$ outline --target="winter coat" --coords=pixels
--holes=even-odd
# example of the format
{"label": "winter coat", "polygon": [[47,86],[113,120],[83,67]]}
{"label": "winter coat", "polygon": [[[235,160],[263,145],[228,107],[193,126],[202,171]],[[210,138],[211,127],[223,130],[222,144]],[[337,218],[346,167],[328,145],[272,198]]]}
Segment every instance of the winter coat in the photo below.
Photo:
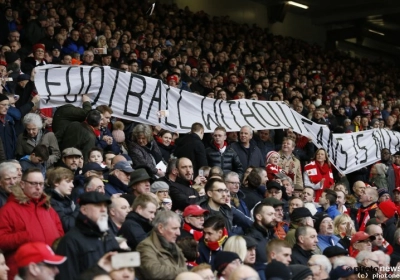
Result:
{"label": "winter coat", "polygon": [[193,167],[194,174],[194,178],[197,176],[199,168],[203,166],[208,166],[206,155],[206,151],[203,143],[198,135],[194,133],[190,133],[183,137],[176,139],[174,156],[178,158],[185,157],[191,160]]}
{"label": "winter coat", "polygon": [[247,170],[248,166],[261,167],[265,168],[265,162],[260,150],[257,146],[255,141],[254,140],[250,140],[250,145],[249,150],[245,148],[242,143],[238,142],[232,143],[231,148],[236,152],[239,157],[240,161],[241,161],[243,170]]}
{"label": "winter coat", "polygon": [[226,174],[231,171],[236,172],[239,176],[240,180],[243,176],[244,171],[240,159],[236,153],[231,147],[227,146],[224,152],[222,154],[219,150],[214,144],[210,144],[212,145],[206,149],[208,165],[212,167],[217,166],[221,167],[222,171]]}
{"label": "winter coat", "polygon": [[333,246],[331,245],[337,246],[343,248],[343,247],[340,242],[340,238],[335,235],[330,235],[332,236],[318,234],[318,243],[317,245],[321,252],[322,252],[328,247]]}
{"label": "winter coat", "polygon": [[82,108],[73,106],[74,105],[68,104],[64,105],[58,108],[55,112],[53,117],[52,128],[53,131],[57,137],[60,142],[61,138],[58,135],[62,136],[63,132],[71,122],[83,122],[86,118],[88,112],[92,109],[91,102],[87,101],[82,104]]}
{"label": "winter coat", "polygon": [[[158,147],[158,146],[154,140],[150,142],[150,147],[145,146],[141,146],[138,144],[134,142],[130,143],[128,147],[128,154],[132,159],[132,165],[134,169],[138,166],[143,166],[143,165],[147,166],[151,169],[154,174],[157,174],[158,170],[156,166],[160,160],[161,161],[162,157],[161,152]],[[156,154],[157,158],[154,157],[152,153]]]}
{"label": "winter coat", "polygon": [[127,243],[130,248],[135,251],[138,244],[142,241],[147,238],[153,227],[152,226],[150,221],[137,213],[132,211],[127,216],[118,233],[118,236],[121,236],[127,239]]}
{"label": "winter coat", "polygon": [[260,201],[264,199],[264,198],[260,193],[258,189],[255,189],[250,187],[246,187],[241,189],[245,196],[243,199],[248,209],[253,209],[255,205],[259,203]]}
{"label": "winter coat", "polygon": [[240,188],[239,190],[236,195],[237,195],[237,200],[238,198],[239,205],[235,205],[234,200],[235,202],[235,196],[231,194],[231,205],[233,205],[240,211],[248,217],[252,218],[251,217],[251,215],[249,209],[248,209],[246,204],[244,200],[244,199],[246,196],[242,190]]}
{"label": "winter coat", "polygon": [[[121,150],[117,142],[116,142],[109,129],[104,127],[101,127],[100,132],[100,137],[98,138],[96,138],[96,147],[103,149],[103,151],[112,151],[115,155],[121,154]],[[113,141],[111,145],[108,145],[106,141],[102,140],[103,138],[103,136],[108,136],[113,137]]]}
{"label": "winter coat", "polygon": [[232,209],[227,205],[221,205],[218,212],[214,210],[209,206],[208,201],[208,200],[201,203],[200,202],[200,207],[209,211],[209,212],[210,213],[205,216],[205,220],[210,217],[218,215],[223,217],[225,221],[225,226],[229,234],[230,235],[231,235],[233,228],[233,218],[234,218]]}
{"label": "winter coat", "polygon": [[4,189],[0,187],[0,208],[4,206],[6,203],[8,199],[9,195]]}
{"label": "winter coat", "polygon": [[381,224],[383,232],[383,238],[390,244],[395,244],[394,235],[395,232],[397,228],[396,227],[396,220],[393,216],[392,218],[389,218],[388,220]]}
{"label": "winter coat", "polygon": [[56,211],[60,218],[64,231],[67,232],[75,226],[75,221],[79,213],[79,206],[74,203],[69,197],[63,196],[56,191],[52,188],[46,189],[46,193],[51,197],[50,202],[52,207]]}
{"label": "winter coat", "polygon": [[213,252],[209,247],[208,248],[204,241],[204,238],[205,237],[201,238],[198,244],[198,252],[199,254],[196,262],[199,264],[201,263],[205,263],[211,265],[212,267],[213,270],[214,268],[214,262],[216,254],[223,250],[219,249]]}
{"label": "winter coat", "polygon": [[162,143],[162,139],[158,137],[155,138],[155,139],[160,151],[162,155],[163,160],[167,163],[168,163],[170,159],[172,154],[174,153],[175,149],[175,145],[172,141],[171,144],[168,146],[167,146]]}
{"label": "winter coat", "polygon": [[109,175],[107,184],[105,184],[105,194],[111,197],[113,194],[122,193],[128,193],[128,185],[125,184],[115,176],[113,175]]}
{"label": "winter coat", "polygon": [[62,224],[56,212],[50,205],[50,197],[43,194],[36,204],[25,195],[19,185],[15,185],[12,190],[7,202],[0,210],[0,247],[5,253],[6,262],[10,269],[8,276],[12,280],[17,273],[17,266],[14,258],[16,250],[24,243],[38,241],[43,242],[51,246],[56,239],[64,235]]}
{"label": "winter coat", "polygon": [[[182,211],[188,206],[194,204],[198,204],[201,200],[201,198],[196,190],[191,187],[190,182],[189,182],[178,177],[175,182],[171,182],[169,190],[169,194],[171,198],[172,202],[172,209],[173,211],[178,210]],[[194,196],[193,198],[189,198],[189,196]]]}
{"label": "winter coat", "polygon": [[301,248],[298,244],[294,244],[293,246],[291,258],[291,263],[289,264],[299,264],[307,266],[308,261],[311,257],[313,253],[311,252],[313,251],[307,251]]}
{"label": "winter coat", "polygon": [[[280,157],[279,166],[281,167],[285,174],[286,174],[293,180],[293,184],[297,184],[303,187],[303,179],[300,161],[293,154],[288,158],[286,158],[282,152],[281,150],[279,153]],[[289,168],[291,165],[295,165],[292,171],[294,173],[289,173]]]}
{"label": "winter coat", "polygon": [[21,166],[22,172],[24,172],[29,169],[34,168],[36,168],[40,170],[44,178],[46,178],[46,168],[45,164],[39,163],[34,163],[30,160],[30,156],[28,155],[26,155],[19,160],[19,162]]}
{"label": "winter coat", "polygon": [[75,225],[60,241],[55,253],[66,257],[69,260],[58,266],[60,273],[56,276],[56,280],[77,280],[80,274],[97,263],[97,262],[105,253],[119,249],[119,245],[114,235],[110,232],[101,232],[98,227],[97,224],[81,213],[79,213],[76,220]]}
{"label": "winter coat", "polygon": [[16,158],[15,157],[16,141],[16,134],[14,126],[15,124],[14,120],[8,115],[6,115],[4,120],[6,121],[0,125],[0,140],[2,141],[4,153],[7,160]]}
{"label": "winter coat", "polygon": [[37,135],[41,137],[37,141],[33,141],[33,139],[29,137],[25,131],[18,136],[17,144],[16,149],[16,154],[17,160],[26,155],[30,155],[33,149],[38,145],[44,145],[48,148],[49,154],[49,158],[46,163],[46,166],[49,167],[53,166],[61,157],[61,154],[57,139],[53,132],[46,132],[43,130]]}
{"label": "winter coat", "polygon": [[187,270],[185,258],[180,248],[175,244],[171,244],[177,248],[178,258],[174,258],[172,254],[164,248],[162,246],[159,238],[156,232],[152,231],[150,235],[137,246],[136,251],[140,253],[141,263],[140,267],[136,268],[137,274],[137,278],[140,280],[173,280],[179,273],[188,271]]}

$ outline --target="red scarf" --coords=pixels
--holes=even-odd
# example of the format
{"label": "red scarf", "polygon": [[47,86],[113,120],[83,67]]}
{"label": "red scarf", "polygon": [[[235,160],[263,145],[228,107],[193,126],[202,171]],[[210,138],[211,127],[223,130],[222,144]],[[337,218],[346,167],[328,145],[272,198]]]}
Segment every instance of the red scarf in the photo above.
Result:
{"label": "red scarf", "polygon": [[188,267],[195,267],[199,265],[195,262],[197,261],[187,261],[186,264]]}
{"label": "red scarf", "polygon": [[184,222],[183,229],[184,230],[188,232],[193,235],[193,238],[197,241],[199,241],[203,235],[203,232],[201,231],[196,230],[192,228],[189,224],[185,223]]}
{"label": "red scarf", "polygon": [[[375,209],[377,208],[377,204],[375,203],[370,206],[364,209],[360,207],[357,213],[357,218],[356,216],[357,224],[361,226],[359,226],[359,231],[364,231],[367,223],[370,218],[369,214],[369,210]],[[363,219],[361,222],[361,214],[364,213]]]}
{"label": "red scarf", "polygon": [[224,228],[223,231],[223,235],[221,239],[217,241],[212,241],[208,242],[204,240],[205,243],[208,248],[212,251],[216,251],[222,248],[222,246],[228,237],[228,233],[226,228]]}
{"label": "red scarf", "polygon": [[4,125],[5,123],[5,119],[6,115],[0,115],[0,120]]}
{"label": "red scarf", "polygon": [[219,150],[227,146],[227,142],[225,140],[223,145],[221,148],[218,144],[217,145],[215,141],[213,141],[213,145]]}
{"label": "red scarf", "polygon": [[101,134],[100,130],[99,129],[95,129],[94,127],[90,125],[85,121],[85,122],[92,130],[96,137],[97,138],[99,138]]}

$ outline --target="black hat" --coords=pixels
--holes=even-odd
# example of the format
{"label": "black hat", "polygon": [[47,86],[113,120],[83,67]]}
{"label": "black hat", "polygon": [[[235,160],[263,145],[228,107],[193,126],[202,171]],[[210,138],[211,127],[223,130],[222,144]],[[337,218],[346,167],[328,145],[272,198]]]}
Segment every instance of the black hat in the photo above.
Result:
{"label": "black hat", "polygon": [[231,262],[236,260],[239,259],[240,261],[240,258],[238,254],[233,252],[226,251],[222,251],[218,253],[217,253],[214,260],[214,270],[217,270],[218,274],[219,275],[223,274],[222,273],[225,269]]}
{"label": "black hat", "polygon": [[266,280],[270,280],[274,279],[275,280],[283,280],[292,279],[291,276],[291,272],[287,267],[286,265],[281,262],[277,261],[273,259],[271,262],[266,265],[265,272],[265,276]]}
{"label": "black hat", "polygon": [[315,214],[313,218],[315,220],[314,223],[314,228],[315,228],[318,233],[319,231],[320,225],[325,218],[329,218],[331,217],[327,214],[323,212],[319,212]]}
{"label": "black hat", "polygon": [[0,94],[0,102],[6,100],[8,101],[10,99],[4,94]]}
{"label": "black hat", "polygon": [[163,64],[161,64],[157,69],[157,74],[161,74],[162,73],[166,70],[168,70],[168,68]]}
{"label": "black hat", "polygon": [[5,55],[5,59],[7,63],[7,64],[11,64],[15,62],[16,60],[20,59],[20,55],[19,57],[18,53],[10,52],[5,52],[4,57]]}
{"label": "black hat", "polygon": [[355,274],[355,272],[353,268],[345,265],[341,265],[343,266],[339,266],[331,270],[330,275],[330,279],[333,280],[338,280],[349,276]]}
{"label": "black hat", "polygon": [[313,274],[311,270],[308,266],[304,265],[296,264],[292,264],[294,265],[289,265],[289,270],[291,271],[292,275],[292,280],[302,280],[308,277],[308,276],[312,276]]}
{"label": "black hat", "polygon": [[284,202],[273,197],[267,197],[262,200],[262,204],[269,206],[271,206],[275,208],[276,207],[285,205],[284,204]]}
{"label": "black hat", "polygon": [[95,204],[104,203],[111,204],[111,199],[107,196],[106,195],[99,192],[91,191],[93,192],[88,192],[84,193],[79,197],[78,202],[80,206],[88,204]]}
{"label": "black hat", "polygon": [[347,250],[342,248],[338,246],[329,246],[323,251],[323,255],[324,255],[329,258],[337,256],[348,255],[348,251]]}
{"label": "black hat", "polygon": [[103,167],[99,164],[94,162],[90,162],[86,164],[85,164],[82,169],[82,174],[84,174],[89,171],[100,171],[102,172],[108,170],[108,168],[107,167]]}
{"label": "black hat", "polygon": [[290,219],[291,221],[295,221],[302,218],[308,217],[312,217],[312,215],[309,209],[305,207],[298,207],[300,208],[295,208],[290,215]]}
{"label": "black hat", "polygon": [[137,169],[131,173],[130,178],[129,186],[131,186],[141,181],[150,180],[151,178],[144,168],[139,168],[141,169]]}
{"label": "black hat", "polygon": [[17,78],[17,82],[25,81],[26,80],[30,80],[30,75],[26,74],[20,74]]}
{"label": "black hat", "polygon": [[247,236],[246,235],[242,237],[245,239],[246,243],[246,245],[247,249],[256,247],[258,243],[257,242],[253,237]]}
{"label": "black hat", "polygon": [[269,190],[273,188],[280,190],[282,189],[282,187],[278,182],[274,181],[268,181],[267,186],[267,190]]}

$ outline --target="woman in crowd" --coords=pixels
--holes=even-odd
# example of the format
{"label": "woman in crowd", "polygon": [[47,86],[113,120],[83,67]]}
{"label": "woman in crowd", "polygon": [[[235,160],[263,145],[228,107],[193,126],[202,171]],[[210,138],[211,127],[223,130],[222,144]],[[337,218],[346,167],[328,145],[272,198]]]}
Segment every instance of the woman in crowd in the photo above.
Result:
{"label": "woman in crowd", "polygon": [[315,155],[314,160],[305,166],[304,169],[305,170],[303,175],[304,181],[304,185],[313,187],[315,191],[315,202],[318,202],[321,195],[324,189],[330,188],[334,183],[333,175],[327,153],[324,149],[321,148],[316,151]]}
{"label": "woman in crowd", "polygon": [[132,132],[131,142],[128,148],[129,155],[132,159],[133,168],[140,166],[146,166],[150,168],[154,174],[160,177],[164,176],[164,172],[156,168],[156,166],[162,159],[162,155],[160,150],[158,146],[154,140],[152,135],[152,131],[150,126],[143,124],[139,124],[135,126]]}
{"label": "woman in crowd", "polygon": [[334,234],[341,239],[339,243],[343,245],[344,248],[349,248],[350,246],[350,240],[352,235],[356,232],[355,230],[354,223],[350,216],[346,214],[342,214],[335,217],[334,222],[333,220],[334,226]]}
{"label": "woman in crowd", "polygon": [[25,116],[23,120],[23,124],[25,129],[23,133],[18,136],[17,144],[16,153],[18,159],[24,156],[31,154],[33,149],[38,145],[44,145],[48,148],[50,156],[46,163],[46,166],[49,167],[53,166],[61,157],[61,153],[59,147],[56,137],[53,132],[48,132],[43,128],[43,124],[41,116],[34,113],[30,113]]}
{"label": "woman in crowd", "polygon": [[175,148],[174,142],[172,140],[172,134],[170,131],[166,130],[161,130],[155,138],[157,142],[157,144],[161,152],[163,160],[167,163],[169,160]]}

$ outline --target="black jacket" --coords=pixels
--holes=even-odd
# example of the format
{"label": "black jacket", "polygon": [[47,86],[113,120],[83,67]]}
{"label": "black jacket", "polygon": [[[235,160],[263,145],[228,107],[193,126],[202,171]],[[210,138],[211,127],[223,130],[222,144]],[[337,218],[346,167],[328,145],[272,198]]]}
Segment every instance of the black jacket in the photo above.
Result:
{"label": "black jacket", "polygon": [[246,235],[251,237],[255,239],[257,241],[256,252],[256,262],[254,266],[254,269],[258,270],[264,268],[265,268],[265,263],[267,263],[267,261],[266,246],[268,242],[275,238],[273,229],[267,230],[265,229],[255,222],[254,221],[253,227],[249,228],[246,234]]}
{"label": "black jacket", "polygon": [[393,217],[381,224],[383,232],[383,238],[390,244],[395,244],[394,235],[395,232],[397,228],[396,227],[396,219]]}
{"label": "black jacket", "polygon": [[241,161],[243,170],[247,170],[248,166],[261,167],[265,167],[265,163],[264,159],[260,150],[257,146],[254,140],[250,140],[250,145],[249,149],[246,149],[240,142],[236,142],[231,145],[231,148],[236,152],[239,157],[240,161]]}
{"label": "black jacket", "polygon": [[225,174],[231,171],[238,173],[241,179],[243,176],[244,171],[240,160],[238,156],[234,150],[228,145],[225,150],[221,155],[221,153],[216,146],[212,144],[211,146],[206,149],[207,160],[210,167],[218,166],[222,169]]}
{"label": "black jacket", "polygon": [[156,141],[157,144],[162,155],[163,160],[167,163],[169,162],[171,155],[172,154],[173,154],[175,149],[175,145],[173,144],[166,146],[158,141]]}
{"label": "black jacket", "polygon": [[136,250],[136,246],[148,236],[153,227],[152,226],[149,220],[145,218],[137,213],[132,211],[127,216],[118,233],[118,235],[122,235],[123,237],[127,239],[127,243],[130,248],[134,251]]}
{"label": "black jacket", "polygon": [[243,192],[245,196],[243,199],[249,211],[251,211],[256,204],[260,202],[264,198],[261,194],[258,189],[254,189],[249,187],[248,187],[241,188],[242,193]]}
{"label": "black jacket", "polygon": [[119,249],[119,245],[114,235],[108,231],[103,233],[101,232],[96,224],[81,213],[79,213],[76,222],[76,226],[69,231],[61,240],[56,250],[56,254],[66,256],[69,260],[58,266],[60,273],[56,276],[56,280],[77,280],[80,273],[96,264],[99,259],[107,252],[114,251]]}
{"label": "black jacket", "polygon": [[208,203],[208,201],[204,201],[199,205],[204,209],[205,209],[209,211],[209,215],[206,215],[205,219],[212,216],[219,215],[223,217],[225,221],[225,225],[230,237],[232,235],[233,225],[233,218],[234,218],[232,209],[227,205],[221,205],[219,211],[212,210]]}
{"label": "black jacket", "polygon": [[312,255],[312,251],[307,251],[303,249],[297,244],[295,244],[292,249],[291,262],[291,264],[299,264],[308,266],[307,265],[308,261],[311,257]]}
{"label": "black jacket", "polygon": [[60,217],[64,231],[67,232],[75,226],[75,222],[77,217],[79,213],[79,206],[74,203],[69,197],[65,197],[60,194],[52,188],[47,188],[46,193],[51,197],[50,201],[51,205]]}
{"label": "black jacket", "polygon": [[[169,194],[171,198],[172,202],[172,211],[179,210],[183,211],[186,207],[193,204],[197,204],[199,203],[201,199],[197,191],[191,187],[190,182],[189,182],[178,177],[175,182],[171,182],[169,190]],[[192,198],[188,197],[191,196],[196,196]]]}
{"label": "black jacket", "polygon": [[198,173],[199,168],[203,166],[209,166],[207,161],[205,148],[203,143],[198,135],[194,133],[190,133],[181,139],[177,139],[175,149],[174,156],[178,158],[185,157],[191,160],[193,165],[194,177],[196,177]]}

